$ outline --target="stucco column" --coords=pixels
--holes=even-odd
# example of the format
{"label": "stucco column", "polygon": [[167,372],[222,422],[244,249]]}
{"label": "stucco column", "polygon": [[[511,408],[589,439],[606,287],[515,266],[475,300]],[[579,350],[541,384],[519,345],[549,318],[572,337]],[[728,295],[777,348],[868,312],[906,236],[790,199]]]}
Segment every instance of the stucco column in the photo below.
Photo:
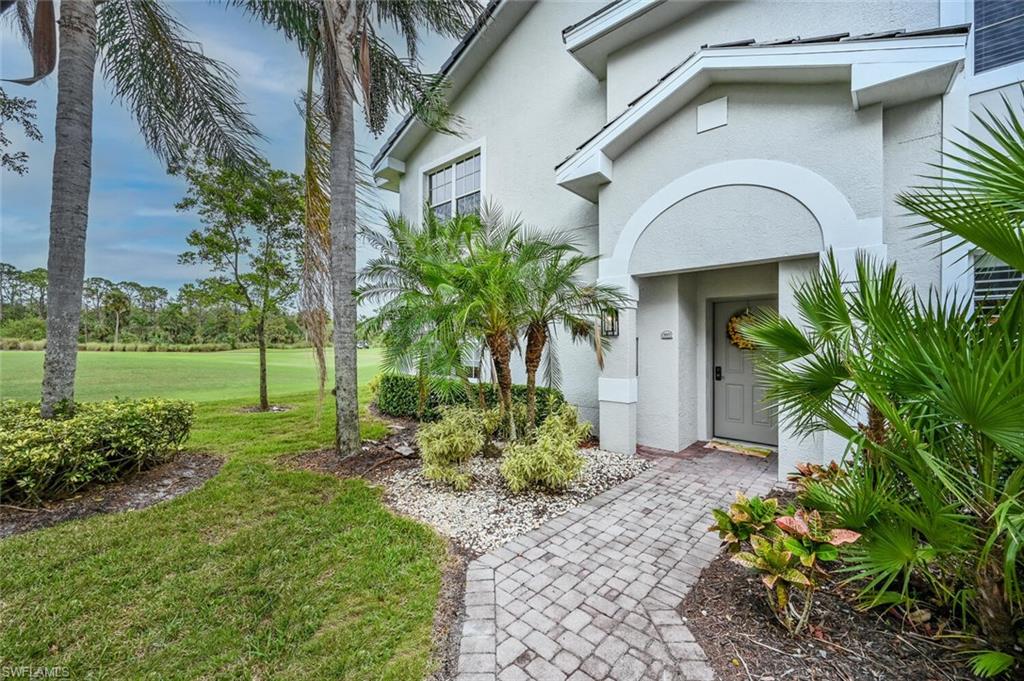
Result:
{"label": "stucco column", "polygon": [[623,286],[634,300],[633,306],[619,310],[619,335],[611,340],[611,347],[605,352],[603,369],[598,380],[598,391],[601,447],[606,450],[622,453],[633,454],[636,448],[636,413],[638,392],[636,343],[637,333],[635,302],[639,288],[631,277]]}
{"label": "stucco column", "polygon": [[[784,415],[780,409],[779,420],[778,447],[779,457],[777,469],[778,480],[783,481],[789,473],[795,471],[797,463],[821,463],[823,458],[823,439],[820,433],[808,436],[800,436],[784,424]],[[825,258],[826,254],[822,253],[820,258],[810,258],[780,261],[778,265],[778,308],[780,317],[799,323],[800,319],[793,291],[798,284],[814,275],[819,266],[819,261]]]}

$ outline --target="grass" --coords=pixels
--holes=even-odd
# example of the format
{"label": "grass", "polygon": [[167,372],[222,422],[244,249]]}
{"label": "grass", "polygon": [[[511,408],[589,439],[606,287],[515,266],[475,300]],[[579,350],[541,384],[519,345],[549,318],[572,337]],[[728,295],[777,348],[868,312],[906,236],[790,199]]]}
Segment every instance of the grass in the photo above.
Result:
{"label": "grass", "polygon": [[[190,450],[216,453],[228,459],[220,473],[199,490],[143,511],[98,516],[0,541],[0,666],[64,667],[71,678],[121,679],[261,678],[418,679],[430,671],[431,628],[445,554],[444,544],[430,529],[387,512],[374,489],[361,482],[289,469],[278,462],[279,456],[322,447],[332,441],[331,401],[317,422],[313,371],[300,362],[302,351],[272,351],[270,382],[272,401],[296,407],[285,413],[241,413],[240,408],[253,403],[248,373],[256,373],[253,352],[183,354],[179,365],[160,353],[85,354],[80,377],[79,396],[89,398],[162,394],[200,400]],[[19,395],[38,377],[39,365],[29,352],[0,353],[3,397]],[[377,364],[373,352],[360,356],[361,398]],[[381,423],[363,424],[364,435],[380,433]]]}
{"label": "grass", "polygon": [[[76,399],[85,400],[109,399],[115,397],[134,398],[156,396],[206,402],[231,399],[247,399],[255,404],[258,397],[258,355],[255,349],[225,352],[182,353],[170,352],[131,352],[127,353],[79,352],[76,379]],[[310,349],[268,350],[268,385],[272,401],[280,401],[282,396],[312,392],[316,386],[316,374]],[[38,400],[42,377],[43,351],[0,351],[0,399]],[[359,350],[358,359],[361,383],[365,383],[376,371],[379,360],[379,350]]]}

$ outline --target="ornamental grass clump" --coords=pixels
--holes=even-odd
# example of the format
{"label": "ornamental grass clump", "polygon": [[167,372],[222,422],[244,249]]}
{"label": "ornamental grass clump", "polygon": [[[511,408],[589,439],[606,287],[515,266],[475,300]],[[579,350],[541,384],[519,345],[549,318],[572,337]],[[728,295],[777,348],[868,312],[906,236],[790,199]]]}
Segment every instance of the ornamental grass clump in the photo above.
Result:
{"label": "ornamental grass clump", "polygon": [[579,422],[576,408],[568,404],[563,404],[549,415],[537,429],[535,439],[531,444],[519,441],[507,445],[500,471],[511,491],[518,493],[531,488],[540,488],[555,491],[564,490],[582,471],[585,460],[579,453],[579,444],[589,433],[589,424]]}
{"label": "ornamental grass clump", "polygon": [[77,404],[72,414],[46,419],[39,417],[39,404],[12,400],[0,402],[0,501],[32,504],[69,495],[91,483],[113,481],[129,472],[143,469],[167,460],[179,451],[188,437],[193,420],[194,404],[184,401],[160,399],[120,400]]}

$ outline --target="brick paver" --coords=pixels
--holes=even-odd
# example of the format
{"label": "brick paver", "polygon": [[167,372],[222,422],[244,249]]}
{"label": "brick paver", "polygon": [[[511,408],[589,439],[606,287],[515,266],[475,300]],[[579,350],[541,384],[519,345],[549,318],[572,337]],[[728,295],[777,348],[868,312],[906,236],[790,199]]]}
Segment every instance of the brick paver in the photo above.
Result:
{"label": "brick paver", "polygon": [[718,538],[708,531],[711,508],[729,503],[737,490],[762,495],[774,485],[775,459],[763,460],[715,451],[695,458],[660,458],[649,470],[472,562],[467,572],[467,597],[458,664],[458,681],[552,680],[697,681],[714,678],[703,652],[675,609],[718,550]]}

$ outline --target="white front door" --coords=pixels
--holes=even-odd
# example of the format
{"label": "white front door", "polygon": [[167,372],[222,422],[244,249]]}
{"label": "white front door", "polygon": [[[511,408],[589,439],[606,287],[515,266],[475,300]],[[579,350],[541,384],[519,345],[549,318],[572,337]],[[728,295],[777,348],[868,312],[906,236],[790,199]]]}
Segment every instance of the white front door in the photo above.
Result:
{"label": "white front door", "polygon": [[776,309],[777,305],[775,299],[760,299],[715,303],[713,307],[713,420],[715,437],[776,446],[778,442],[778,430],[776,412],[773,406],[764,402],[764,388],[755,376],[751,352],[740,348],[729,341],[728,324],[733,316],[762,307]]}

